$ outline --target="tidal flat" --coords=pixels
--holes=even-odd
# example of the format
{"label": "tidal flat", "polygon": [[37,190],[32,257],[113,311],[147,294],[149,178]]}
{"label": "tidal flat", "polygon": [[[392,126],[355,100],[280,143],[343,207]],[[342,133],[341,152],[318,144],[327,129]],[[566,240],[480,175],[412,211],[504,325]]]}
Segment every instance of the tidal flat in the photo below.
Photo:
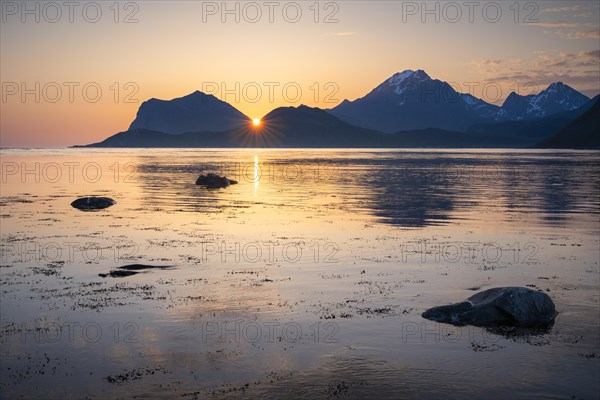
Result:
{"label": "tidal flat", "polygon": [[[600,391],[600,253],[600,152],[511,150],[365,150],[3,149],[2,153],[0,299],[0,397],[4,399],[235,398],[448,398],[457,399],[556,398],[595,399]],[[481,290],[503,286],[522,286],[544,291],[553,299],[559,314],[548,331],[493,330],[435,323],[420,316],[429,307],[460,301]],[[103,210],[82,211],[69,206],[74,199],[89,195],[111,197],[117,204]],[[238,185],[212,190],[194,184],[200,174],[213,172],[238,181]],[[131,263],[158,266],[120,277],[107,274]]]}

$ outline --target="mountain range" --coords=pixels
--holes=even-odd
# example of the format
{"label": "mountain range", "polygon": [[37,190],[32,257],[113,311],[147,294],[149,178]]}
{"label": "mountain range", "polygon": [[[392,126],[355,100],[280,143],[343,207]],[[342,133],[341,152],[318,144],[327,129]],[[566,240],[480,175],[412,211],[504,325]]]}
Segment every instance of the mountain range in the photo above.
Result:
{"label": "mountain range", "polygon": [[385,81],[364,97],[352,101],[346,100],[329,111],[341,119],[356,125],[389,133],[413,129],[436,128],[466,131],[475,124],[530,120],[545,117],[561,111],[571,111],[589,103],[590,99],[562,82],[554,83],[537,95],[522,96],[512,92],[501,106],[490,104],[469,94],[459,93],[448,83],[432,78],[422,70],[412,71],[408,70],[396,74]]}
{"label": "mountain range", "polygon": [[[597,110],[598,97],[591,99],[562,82],[553,83],[538,94],[522,96],[512,92],[501,106],[490,104],[469,94],[459,93],[448,83],[432,78],[423,70],[408,70],[393,75],[363,97],[353,101],[345,100],[333,109],[326,110],[304,106],[278,108],[263,117],[261,127],[253,127],[250,119],[230,104],[198,91],[171,101],[151,99],[142,104],[128,130],[112,136],[101,142],[89,145],[95,147],[350,147],[532,147],[546,143],[558,143],[562,146],[570,147],[568,138],[577,134],[578,125],[562,129],[592,111],[585,121],[594,119],[592,110]],[[577,148],[597,148],[598,135],[593,131],[590,135],[578,137]],[[550,142],[545,140],[563,130],[561,140]]]}

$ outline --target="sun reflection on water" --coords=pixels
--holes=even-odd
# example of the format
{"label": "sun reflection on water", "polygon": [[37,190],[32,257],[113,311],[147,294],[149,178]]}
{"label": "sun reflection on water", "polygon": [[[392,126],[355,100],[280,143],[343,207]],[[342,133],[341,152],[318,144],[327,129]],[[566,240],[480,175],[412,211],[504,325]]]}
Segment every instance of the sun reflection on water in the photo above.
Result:
{"label": "sun reflection on water", "polygon": [[259,166],[259,160],[258,155],[255,155],[254,158],[254,191],[257,192],[259,184],[260,175]]}

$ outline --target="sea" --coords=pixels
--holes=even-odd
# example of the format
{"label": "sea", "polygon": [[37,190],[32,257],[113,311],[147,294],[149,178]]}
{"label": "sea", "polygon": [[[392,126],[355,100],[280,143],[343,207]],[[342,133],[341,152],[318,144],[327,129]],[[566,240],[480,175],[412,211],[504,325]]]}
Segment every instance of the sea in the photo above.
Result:
{"label": "sea", "polygon": [[[492,149],[88,149],[1,149],[0,230],[0,399],[163,399],[246,398],[279,399],[439,398],[452,399],[596,399],[600,392],[600,152]],[[420,316],[429,307],[459,302],[482,290],[504,286],[526,287],[548,293],[559,312],[553,325],[545,330],[493,329],[435,323]],[[101,210],[82,211],[70,206],[74,200],[86,196],[112,197],[117,204]],[[198,175],[216,173],[238,182],[220,190],[195,185]],[[109,273],[131,263],[152,266],[127,277],[111,277]]]}

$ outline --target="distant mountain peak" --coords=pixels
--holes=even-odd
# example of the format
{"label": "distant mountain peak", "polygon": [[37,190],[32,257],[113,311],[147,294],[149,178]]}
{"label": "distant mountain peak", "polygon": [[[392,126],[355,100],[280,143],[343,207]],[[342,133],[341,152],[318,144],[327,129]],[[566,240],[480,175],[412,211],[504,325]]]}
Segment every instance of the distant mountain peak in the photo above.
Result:
{"label": "distant mountain peak", "polygon": [[576,90],[562,82],[555,82],[537,94],[532,94],[523,96],[513,92],[506,99],[502,107],[514,120],[521,120],[539,118],[559,112],[573,110],[580,107],[591,99]]}
{"label": "distant mountain peak", "polygon": [[431,79],[429,75],[423,70],[420,69],[416,71],[410,70],[406,70],[397,73],[390,77],[387,82],[388,82],[389,86],[397,86],[399,85],[408,79],[412,80],[421,81],[427,80]]}
{"label": "distant mountain peak", "polygon": [[302,110],[322,110],[317,107],[313,107],[303,104],[302,104],[298,106],[297,109]]}
{"label": "distant mountain peak", "polygon": [[418,86],[433,79],[423,70],[419,69],[420,70],[406,70],[396,73],[382,83],[373,90],[372,93],[390,93],[393,95],[401,95],[405,93],[407,88],[413,90]]}
{"label": "distant mountain peak", "polygon": [[566,84],[560,81],[559,82],[555,82],[550,84],[546,89],[539,93],[541,94],[545,92],[555,93],[556,92],[579,95],[582,95],[578,91]]}
{"label": "distant mountain peak", "polygon": [[303,104],[297,106],[279,107],[271,111],[263,117],[263,121],[269,121],[292,117],[293,118],[298,118],[299,116],[303,116],[306,118],[318,117],[324,115],[329,116],[331,115],[321,108],[308,106]]}
{"label": "distant mountain peak", "polygon": [[174,100],[182,100],[186,99],[190,100],[199,99],[213,98],[217,98],[210,94],[207,94],[199,90],[195,90],[195,91],[189,94]]}
{"label": "distant mountain peak", "polygon": [[591,100],[587,97],[563,82],[554,82],[537,94],[531,94],[526,96],[522,96],[514,92],[509,95],[504,102],[502,109],[506,111],[511,118],[515,120],[524,120],[540,118],[563,111],[569,111],[580,107]]}
{"label": "distant mountain peak", "polygon": [[560,82],[555,82],[549,85],[547,89],[559,88],[562,87],[566,86],[563,82],[559,81]]}
{"label": "distant mountain peak", "polygon": [[129,129],[142,129],[174,134],[189,132],[212,131],[212,132],[229,130],[245,124],[250,119],[230,104],[219,99],[213,95],[197,90],[184,96],[170,100],[151,99],[142,103]]}
{"label": "distant mountain peak", "polygon": [[207,94],[199,90],[195,90],[195,91],[183,96],[174,98],[170,100],[160,99],[152,97],[147,101],[162,102],[168,102],[183,103],[191,101],[203,100],[203,101],[209,98],[217,99],[213,95]]}
{"label": "distant mountain peak", "polygon": [[208,95],[204,93],[199,90],[195,90],[195,91],[185,96],[183,96],[183,98],[187,98],[202,97],[208,96]]}

